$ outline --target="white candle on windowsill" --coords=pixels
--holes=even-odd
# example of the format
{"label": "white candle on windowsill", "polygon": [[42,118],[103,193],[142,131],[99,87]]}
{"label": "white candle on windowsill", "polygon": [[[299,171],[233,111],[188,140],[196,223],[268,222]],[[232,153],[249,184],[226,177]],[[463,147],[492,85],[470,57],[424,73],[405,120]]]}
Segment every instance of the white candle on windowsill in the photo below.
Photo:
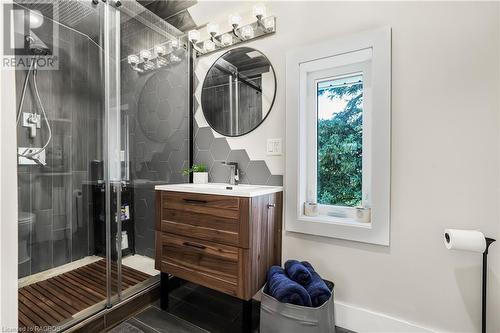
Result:
{"label": "white candle on windowsill", "polygon": [[304,205],[304,215],[307,216],[318,216],[318,207],[317,203],[311,202],[305,202]]}

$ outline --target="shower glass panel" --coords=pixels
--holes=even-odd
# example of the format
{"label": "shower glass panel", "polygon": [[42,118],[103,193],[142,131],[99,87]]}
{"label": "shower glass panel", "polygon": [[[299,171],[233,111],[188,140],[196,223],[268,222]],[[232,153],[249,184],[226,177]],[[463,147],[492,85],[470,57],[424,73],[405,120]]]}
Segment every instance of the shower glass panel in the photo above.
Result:
{"label": "shower glass panel", "polygon": [[[121,197],[122,203],[122,217],[121,234],[123,267],[131,267],[141,268],[158,279],[159,272],[154,268],[155,244],[155,198],[154,185],[188,182],[188,177],[183,175],[183,169],[189,166],[189,62],[187,40],[183,33],[156,16],[134,1],[125,1],[120,8],[120,59],[116,69],[120,75],[122,174],[123,182]],[[135,63],[137,57],[141,63]]]}
{"label": "shower glass panel", "polygon": [[[29,1],[17,0],[14,5],[13,24],[17,38],[26,41],[23,49],[16,50],[16,57],[34,59],[27,68],[16,71],[16,95],[19,107],[17,113],[18,181],[18,226],[19,326],[24,330],[36,330],[48,327],[69,325],[80,316],[104,309],[109,302],[106,242],[99,244],[96,237],[105,229],[108,215],[117,215],[104,208],[110,195],[109,182],[104,172],[108,153],[106,146],[106,116],[103,71],[105,48],[103,41],[103,4],[94,5],[91,1]],[[54,66],[45,66],[44,59],[53,61]]]}
{"label": "shower glass panel", "polygon": [[[68,327],[145,289],[158,281],[158,273],[154,268],[154,185],[187,181],[181,170],[188,165],[188,58],[183,34],[148,11],[136,1],[124,0],[119,8],[114,2],[51,0],[16,0],[14,7],[19,10],[21,37],[29,36],[19,57],[28,55],[32,58],[52,57],[57,60],[55,68],[43,68],[29,62],[25,69],[16,71],[16,93],[19,106],[17,129],[18,163],[19,326],[37,330],[49,326]],[[155,51],[155,45],[169,46],[163,58],[154,59],[154,67],[144,70],[144,64],[134,68],[127,57],[145,50]],[[178,44],[163,45],[174,39]]]}

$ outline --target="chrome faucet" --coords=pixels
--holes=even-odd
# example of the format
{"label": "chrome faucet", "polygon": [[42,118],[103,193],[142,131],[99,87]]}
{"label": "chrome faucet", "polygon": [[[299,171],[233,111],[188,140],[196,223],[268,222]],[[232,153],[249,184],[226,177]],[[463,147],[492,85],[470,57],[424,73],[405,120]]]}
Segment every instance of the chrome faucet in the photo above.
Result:
{"label": "chrome faucet", "polygon": [[230,185],[237,185],[239,181],[239,176],[238,163],[234,162],[222,162],[222,164],[224,164],[230,167],[230,182],[229,180]]}

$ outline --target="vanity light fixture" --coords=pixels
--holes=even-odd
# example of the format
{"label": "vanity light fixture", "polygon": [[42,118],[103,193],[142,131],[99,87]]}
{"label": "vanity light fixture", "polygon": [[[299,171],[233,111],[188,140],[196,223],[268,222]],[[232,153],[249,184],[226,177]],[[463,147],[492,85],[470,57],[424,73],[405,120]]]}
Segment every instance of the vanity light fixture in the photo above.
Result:
{"label": "vanity light fixture", "polygon": [[230,15],[228,19],[232,29],[231,31],[220,33],[218,24],[212,23],[207,24],[206,29],[210,37],[205,40],[201,40],[201,33],[197,30],[192,30],[188,32],[188,38],[192,45],[195,52],[196,56],[202,56],[228,47],[240,43],[263,37],[275,33],[276,29],[276,18],[273,16],[267,16],[267,10],[264,4],[258,4],[253,7],[253,11],[256,21],[246,25],[241,26],[242,18],[239,14],[234,13]]}
{"label": "vanity light fixture", "polygon": [[235,29],[241,24],[242,19],[240,15],[238,14],[232,14],[230,15],[229,16],[229,22],[231,26]]}
{"label": "vanity light fixture", "polygon": [[250,39],[254,37],[254,30],[252,26],[248,25],[241,28],[241,33],[242,37],[246,40]]}
{"label": "vanity light fixture", "polygon": [[178,39],[174,39],[170,41],[170,44],[173,50],[176,50],[180,48],[180,43]]}
{"label": "vanity light fixture", "polygon": [[201,35],[199,31],[197,30],[192,30],[188,32],[188,38],[191,42],[196,43],[200,40]]}
{"label": "vanity light fixture", "polygon": [[262,20],[263,25],[267,32],[274,32],[275,28],[275,18],[273,17],[267,17]]}
{"label": "vanity light fixture", "polygon": [[219,29],[218,24],[213,23],[209,23],[207,26],[207,32],[213,37],[215,37],[218,33]]}
{"label": "vanity light fixture", "polygon": [[265,5],[261,4],[257,4],[253,6],[253,15],[259,20],[266,16],[266,9]]}
{"label": "vanity light fixture", "polygon": [[139,54],[140,58],[145,62],[149,61],[152,57],[152,54],[150,50],[141,50]]}
{"label": "vanity light fixture", "polygon": [[172,63],[176,63],[181,61],[182,59],[174,54],[171,54],[170,57],[170,62]]}
{"label": "vanity light fixture", "polygon": [[221,36],[221,42],[223,46],[228,46],[232,45],[233,41],[233,36],[228,33],[227,33]]}
{"label": "vanity light fixture", "polygon": [[181,59],[178,54],[175,54],[177,50],[185,48],[179,39],[175,38],[156,45],[150,49],[143,49],[137,54],[128,55],[127,60],[132,69],[140,73],[158,69],[167,66],[167,65],[181,61]]}
{"label": "vanity light fixture", "polygon": [[156,45],[154,48],[155,54],[159,57],[166,55],[167,51],[166,46],[164,45]]}
{"label": "vanity light fixture", "polygon": [[210,40],[206,40],[205,42],[204,40],[204,50],[207,52],[211,52],[215,50],[215,44],[214,42]]}
{"label": "vanity light fixture", "polygon": [[140,62],[140,60],[138,56],[134,54],[133,55],[129,55],[127,59],[128,59],[128,63],[132,65],[138,65]]}

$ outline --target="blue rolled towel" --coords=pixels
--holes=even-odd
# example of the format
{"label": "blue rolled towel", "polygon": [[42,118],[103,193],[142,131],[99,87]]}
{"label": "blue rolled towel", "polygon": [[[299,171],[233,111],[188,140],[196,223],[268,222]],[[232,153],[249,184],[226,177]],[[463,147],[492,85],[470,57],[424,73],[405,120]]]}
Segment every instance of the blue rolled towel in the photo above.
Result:
{"label": "blue rolled towel", "polygon": [[310,263],[306,261],[303,261],[302,264],[308,269],[311,274],[312,278],[309,284],[304,286],[310,296],[313,307],[318,307],[320,306],[330,299],[331,295],[331,291],[320,276],[314,269]]}
{"label": "blue rolled towel", "polygon": [[284,270],[279,266],[273,266],[268,270],[267,283],[267,293],[282,303],[288,303],[303,306],[312,307],[311,298],[305,288],[296,282],[289,279],[286,275]]}
{"label": "blue rolled towel", "polygon": [[309,284],[312,278],[311,274],[309,271],[303,264],[296,260],[287,260],[284,265],[286,273],[290,279],[304,286],[305,285]]}

